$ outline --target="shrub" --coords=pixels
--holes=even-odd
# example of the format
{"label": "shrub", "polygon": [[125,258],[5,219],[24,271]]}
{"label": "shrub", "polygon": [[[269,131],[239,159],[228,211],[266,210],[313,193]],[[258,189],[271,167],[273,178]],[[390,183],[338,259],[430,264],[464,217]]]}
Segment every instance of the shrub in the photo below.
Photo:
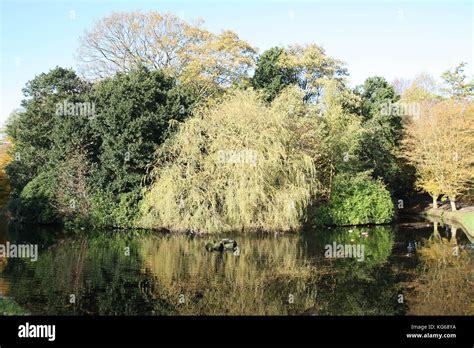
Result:
{"label": "shrub", "polygon": [[136,221],[140,218],[139,202],[140,196],[137,191],[133,191],[116,196],[110,192],[100,191],[91,196],[91,209],[89,219],[90,224],[97,227],[132,227],[136,226]]}
{"label": "shrub", "polygon": [[134,191],[132,192],[128,192],[120,195],[118,203],[113,211],[114,218],[116,226],[123,227],[132,227],[136,226],[136,221],[140,218],[139,199],[140,199],[139,192]]}
{"label": "shrub", "polygon": [[54,187],[53,189],[53,181],[48,173],[43,172],[38,175],[25,186],[18,198],[13,199],[11,203],[10,209],[13,213],[13,216],[17,216],[21,217],[21,220],[30,223],[36,223],[47,224],[60,222],[55,209],[52,204]]}
{"label": "shrub", "polygon": [[113,194],[103,191],[98,191],[92,195],[91,200],[91,207],[89,219],[91,224],[96,227],[113,226],[114,222],[113,211],[115,199],[114,200]]}
{"label": "shrub", "polygon": [[346,174],[339,174],[335,177],[329,202],[321,205],[316,209],[315,218],[316,225],[348,225],[371,224],[381,224],[391,222],[394,216],[394,207],[389,193],[382,182],[377,180],[370,179],[366,174],[363,173],[353,176]]}

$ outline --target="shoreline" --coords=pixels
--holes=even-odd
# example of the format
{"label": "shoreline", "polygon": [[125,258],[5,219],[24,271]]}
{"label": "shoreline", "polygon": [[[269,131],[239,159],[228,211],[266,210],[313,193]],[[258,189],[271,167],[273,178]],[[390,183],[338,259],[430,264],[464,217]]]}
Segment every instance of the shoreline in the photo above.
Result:
{"label": "shoreline", "polygon": [[470,237],[474,238],[474,210],[470,210],[462,211],[464,210],[453,211],[449,211],[441,209],[436,209],[430,208],[425,210],[423,214],[428,217],[438,218],[443,222],[445,221],[455,226],[462,228]]}

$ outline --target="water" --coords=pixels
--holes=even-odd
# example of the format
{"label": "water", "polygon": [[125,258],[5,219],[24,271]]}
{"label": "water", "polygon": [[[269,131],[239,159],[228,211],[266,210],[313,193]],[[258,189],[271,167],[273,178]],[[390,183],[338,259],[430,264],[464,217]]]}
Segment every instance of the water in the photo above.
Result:
{"label": "water", "polygon": [[[419,241],[433,235],[433,222],[422,221],[415,223],[359,228],[321,228],[297,234],[225,234],[217,238],[235,238],[240,248],[240,254],[207,252],[204,245],[217,236],[201,237],[132,231],[93,231],[81,230],[70,232],[49,228],[8,229],[4,226],[0,227],[0,244],[29,242],[38,244],[39,253],[37,262],[24,258],[0,259],[0,296],[11,301],[28,313],[42,315],[338,315],[404,315],[409,308],[405,301],[399,302],[400,294],[405,294],[405,282],[416,276],[417,256],[407,252],[409,241]],[[364,261],[359,261],[355,258],[325,258],[325,246],[334,244],[358,244],[364,246]],[[469,244],[467,237],[457,232],[458,244]],[[440,227],[438,231],[442,234],[451,232]]]}

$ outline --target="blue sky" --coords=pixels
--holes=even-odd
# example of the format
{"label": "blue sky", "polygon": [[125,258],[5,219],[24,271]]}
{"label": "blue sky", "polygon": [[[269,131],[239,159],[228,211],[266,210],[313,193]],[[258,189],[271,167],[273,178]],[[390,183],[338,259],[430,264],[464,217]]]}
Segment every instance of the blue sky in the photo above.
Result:
{"label": "blue sky", "polygon": [[186,20],[201,18],[205,20],[205,28],[215,32],[230,28],[261,51],[269,47],[294,43],[316,43],[323,46],[328,54],[345,61],[349,70],[351,85],[361,84],[368,76],[380,75],[391,81],[395,78],[411,78],[419,72],[426,72],[438,77],[444,71],[463,61],[469,63],[467,75],[474,75],[473,19],[474,15],[473,1],[271,1],[267,0],[215,1],[128,1],[56,0],[43,1],[1,0],[0,49],[1,53],[0,88],[0,125],[4,122],[12,110],[18,106],[23,96],[21,90],[27,81],[39,74],[57,66],[77,68],[77,62],[74,57],[78,46],[78,40],[85,30],[91,28],[96,20],[115,11],[146,10],[150,9],[177,14]]}

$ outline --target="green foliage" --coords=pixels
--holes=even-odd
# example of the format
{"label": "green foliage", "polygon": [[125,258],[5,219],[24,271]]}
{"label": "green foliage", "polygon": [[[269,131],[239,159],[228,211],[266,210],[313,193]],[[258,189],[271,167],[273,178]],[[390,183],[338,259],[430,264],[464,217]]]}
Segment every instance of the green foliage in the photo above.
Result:
{"label": "green foliage", "polygon": [[100,165],[96,174],[95,178],[99,187],[118,194],[130,191],[139,187],[146,170],[146,166],[151,162],[155,148],[163,142],[169,134],[170,121],[182,121],[187,117],[190,104],[189,100],[184,91],[174,86],[174,80],[166,76],[160,71],[149,71],[144,68],[140,68],[129,73],[118,73],[113,77],[104,80],[94,87],[93,99],[97,104],[97,115],[93,121],[93,127],[99,138],[100,143],[99,158]]}
{"label": "green foliage", "polygon": [[464,68],[467,64],[463,62],[456,67],[452,70],[448,70],[441,75],[447,86],[444,90],[448,95],[453,96],[459,98],[466,98],[464,97],[474,96],[474,82],[472,81],[470,82],[466,81],[467,76],[464,73]]}
{"label": "green foliage", "polygon": [[[44,169],[49,167],[49,163],[55,153],[53,149],[53,139],[56,133],[56,127],[61,127],[67,118],[56,114],[58,104],[66,100],[70,102],[80,101],[82,95],[89,90],[90,85],[78,78],[73,70],[56,67],[49,72],[38,75],[33,80],[29,81],[23,91],[26,98],[22,101],[23,110],[12,115],[7,125],[7,133],[15,145],[14,160],[6,169],[13,190],[12,194],[17,197],[25,185]],[[77,138],[68,132],[65,138],[71,141]]]}
{"label": "green foliage", "polygon": [[396,103],[400,98],[396,93],[393,87],[383,77],[371,77],[366,80],[364,84],[356,89],[356,93],[361,97],[362,101],[359,113],[363,121],[362,126],[364,130],[362,142],[358,156],[362,165],[361,170],[371,171],[373,179],[382,179],[385,184],[387,184],[391,192],[398,194],[406,194],[413,189],[414,179],[414,171],[399,155],[399,150],[403,134],[403,124],[402,115],[391,111],[392,105]]}
{"label": "green foliage", "polygon": [[45,224],[58,222],[58,215],[52,204],[54,192],[53,180],[50,173],[43,172],[30,181],[23,189],[20,195],[12,200],[10,209],[13,215],[23,222]]}
{"label": "green foliage", "polygon": [[256,89],[261,89],[263,92],[263,96],[266,101],[270,102],[287,86],[293,84],[297,84],[296,71],[295,69],[281,66],[280,59],[285,52],[283,48],[278,47],[274,47],[267,50],[259,57],[254,75],[252,79],[252,86]]}
{"label": "green foliage", "polygon": [[117,196],[109,192],[102,191],[94,194],[91,198],[91,210],[89,218],[90,224],[96,227],[114,227],[127,228],[137,226],[137,221],[140,217],[140,210],[139,208],[140,196],[139,192],[135,191],[121,194]]}
{"label": "green foliage", "polygon": [[[24,221],[47,223],[69,220],[100,226],[128,227],[141,225],[179,230],[195,229],[212,232],[220,230],[247,229],[289,230],[298,228],[309,204],[315,202],[315,192],[319,203],[325,200],[333,203],[334,193],[345,189],[336,178],[368,170],[375,180],[381,179],[392,190],[401,183],[410,184],[409,166],[397,157],[403,126],[399,115],[382,112],[387,103],[395,103],[399,98],[392,87],[382,78],[374,76],[353,92],[344,85],[345,69],[340,61],[327,56],[318,45],[271,48],[261,55],[251,83],[258,91],[230,89],[220,102],[208,97],[198,111],[196,107],[198,93],[192,84],[183,84],[161,71],[142,67],[101,80],[92,85],[80,79],[72,70],[57,68],[36,77],[26,85],[23,109],[11,117],[7,130],[15,146],[6,171],[12,190],[11,211]],[[63,103],[86,103],[93,104],[93,115],[66,115],[57,112]],[[375,223],[388,221],[385,205],[380,204],[381,211],[360,219]],[[328,205],[324,216],[331,216],[331,223],[344,223]],[[347,220],[357,224],[362,212],[350,211]],[[192,119],[187,119],[193,109],[197,111]],[[71,200],[80,205],[71,207]]]}
{"label": "green foliage", "polygon": [[29,312],[18,305],[13,301],[11,299],[2,297],[0,295],[0,315],[16,315],[14,316],[23,315],[27,315],[31,314]]}
{"label": "green foliage", "polygon": [[373,77],[367,78],[363,85],[356,88],[356,93],[360,95],[362,99],[360,114],[366,119],[369,119],[378,114],[386,104],[388,102],[395,102],[399,100],[399,96],[396,93],[392,85],[391,85],[382,77],[377,76]]}
{"label": "green foliage", "polygon": [[321,103],[316,133],[317,143],[312,145],[320,150],[313,157],[316,163],[318,170],[318,184],[322,184],[322,193],[325,197],[329,195],[334,177],[337,173],[356,173],[361,166],[357,155],[361,149],[363,130],[360,119],[356,115],[349,112],[344,106],[342,100],[344,91],[341,91],[335,81],[325,83],[325,93]]}
{"label": "green foliage", "polygon": [[348,225],[371,224],[381,224],[391,222],[394,216],[394,207],[389,193],[380,181],[372,180],[365,174],[361,173],[354,176],[342,174],[336,176],[333,185],[329,202],[320,206],[316,209],[314,221],[317,225]]}
{"label": "green foliage", "polygon": [[140,212],[139,207],[140,197],[139,192],[130,192],[119,195],[119,202],[114,211],[114,217],[116,225],[122,227],[133,227],[140,218]]}
{"label": "green foliage", "polygon": [[91,209],[89,218],[91,225],[99,227],[100,226],[114,226],[115,221],[113,212],[115,205],[115,198],[113,194],[103,191],[97,191],[92,195],[90,200],[91,204]]}
{"label": "green foliage", "polygon": [[[71,70],[56,68],[46,74],[41,74],[27,84],[24,93],[27,98],[23,102],[24,110],[12,115],[8,125],[8,133],[15,144],[12,162],[5,168],[13,189],[12,211],[25,221],[51,223],[60,220],[73,220],[84,225],[89,218],[95,224],[127,225],[138,216],[138,196],[147,165],[151,162],[155,149],[169,136],[171,123],[184,121],[192,105],[193,95],[188,88],[176,85],[175,80],[158,71],[151,72],[144,68],[139,68],[126,74],[122,73],[101,81],[92,86],[82,81]],[[66,113],[68,105],[81,105],[86,102],[91,106],[90,113]],[[113,199],[106,204],[110,209],[105,209],[102,191],[107,192],[106,196]]]}

